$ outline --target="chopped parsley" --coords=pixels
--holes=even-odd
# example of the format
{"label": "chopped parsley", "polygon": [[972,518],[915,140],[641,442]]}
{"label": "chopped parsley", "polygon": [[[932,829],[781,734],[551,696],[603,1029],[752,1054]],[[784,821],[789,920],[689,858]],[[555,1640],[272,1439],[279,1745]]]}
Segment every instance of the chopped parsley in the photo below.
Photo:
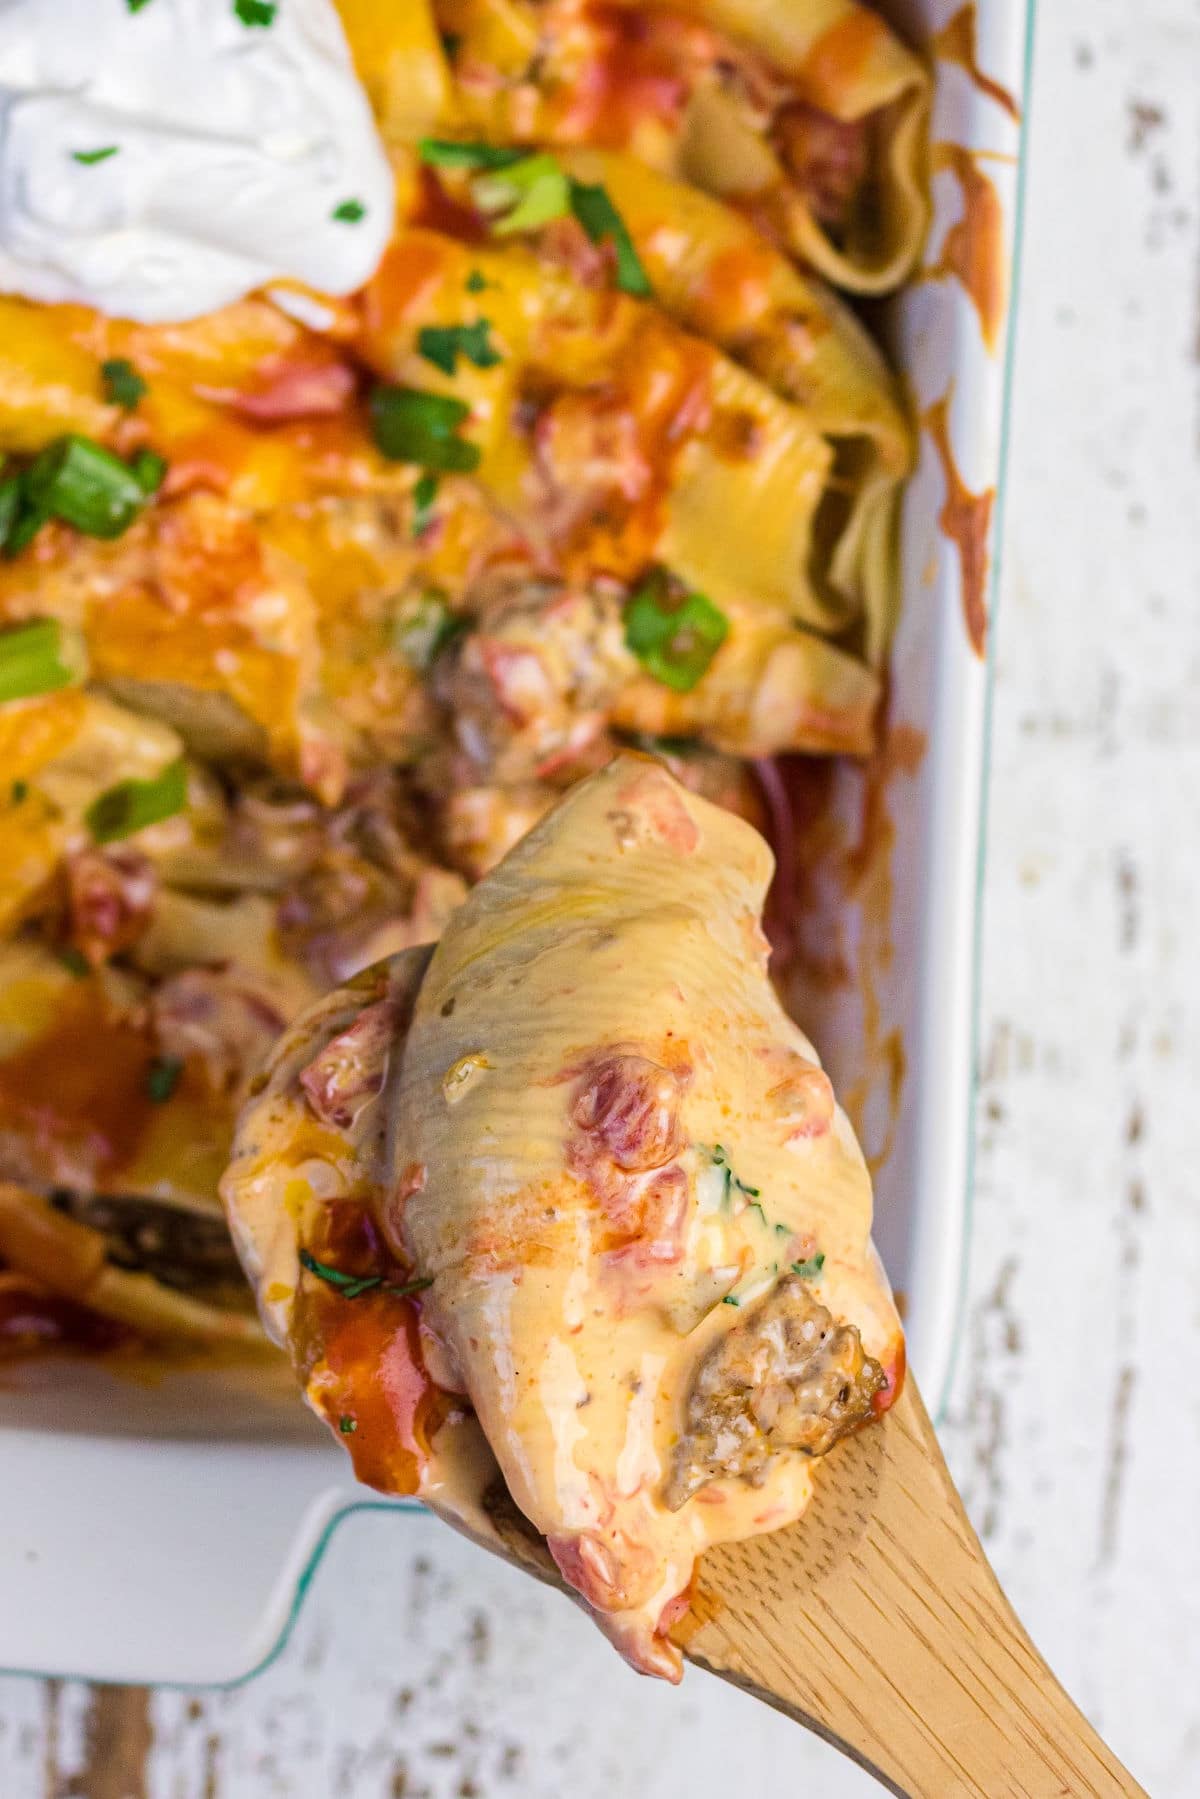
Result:
{"label": "chopped parsley", "polygon": [[118,154],[119,146],[111,145],[88,151],[72,151],[72,158],[76,163],[86,166],[93,166],[101,163]]}
{"label": "chopped parsley", "polygon": [[485,290],[491,285],[480,270],[475,269],[470,272],[465,283],[466,292],[477,294]]}
{"label": "chopped parsley", "polygon": [[424,326],[418,333],[417,348],[420,355],[449,376],[456,373],[458,356],[462,357],[482,370],[499,365],[503,359],[489,338],[490,320],[479,319],[468,325]]}
{"label": "chopped parsley", "polygon": [[720,1303],[736,1307],[740,1306],[740,1300],[736,1297],[732,1295],[725,1295]]}
{"label": "chopped parsley", "polygon": [[603,185],[589,185],[572,180],[570,186],[571,210],[594,245],[608,241],[614,250],[616,261],[617,286],[625,292],[638,297],[650,297],[652,288],[625,224]]}
{"label": "chopped parsley", "polygon": [[363,202],[355,198],[350,198],[343,201],[332,210],[331,217],[335,221],[347,223],[359,223],[366,215],[366,207]]}
{"label": "chopped parsley", "polygon": [[792,1272],[804,1279],[814,1279],[820,1274],[826,1259],[823,1253],[819,1252],[802,1262],[792,1262],[791,1267]]}
{"label": "chopped parsley", "polygon": [[148,1067],[145,1080],[145,1090],[148,1097],[155,1104],[165,1103],[175,1092],[183,1072],[183,1061],[177,1056],[161,1056],[155,1058]]}
{"label": "chopped parsley", "polygon": [[342,1414],[339,1418],[339,1429],[342,1434],[353,1434],[357,1429],[357,1421],[353,1416],[346,1414]]}
{"label": "chopped parsley", "polygon": [[[713,1164],[723,1170],[724,1183],[723,1204],[727,1204],[735,1188],[753,1202],[758,1202],[760,1195],[760,1189],[750,1186],[736,1176],[728,1159],[727,1153],[721,1144],[715,1144],[709,1154]],[[756,1207],[766,1222],[761,1205]]]}
{"label": "chopped parsley", "polygon": [[277,10],[276,0],[233,0],[233,12],[246,27],[269,27],[274,21]]}
{"label": "chopped parsley", "polygon": [[137,452],[129,466],[130,470],[142,491],[148,496],[156,492],[164,480],[167,470],[167,463],[162,456],[151,450],[144,448]]}
{"label": "chopped parsley", "polygon": [[337,1291],[343,1298],[354,1299],[367,1292],[379,1290],[401,1298],[426,1289],[432,1285],[432,1278],[421,1279],[402,1285],[386,1283],[381,1275],[355,1276],[318,1260],[306,1249],[299,1250],[299,1260],[303,1268],[316,1276]]}
{"label": "chopped parsley", "polygon": [[684,590],[658,568],[629,599],[624,610],[625,642],[648,675],[677,692],[690,692],[704,676],[729,632],[729,620],[703,593]]}
{"label": "chopped parsley", "polygon": [[127,411],[135,411],[148,386],[130,361],[122,357],[103,361],[100,371],[106,397],[112,403]]}
{"label": "chopped parsley", "polygon": [[387,458],[412,463],[434,471],[472,472],[478,465],[482,454],[480,446],[458,435],[459,427],[467,421],[471,411],[465,401],[404,386],[380,385],[370,394],[369,409],[374,443]]}
{"label": "chopped parsley", "polygon": [[127,10],[134,15],[150,3],[150,0],[126,0]]}

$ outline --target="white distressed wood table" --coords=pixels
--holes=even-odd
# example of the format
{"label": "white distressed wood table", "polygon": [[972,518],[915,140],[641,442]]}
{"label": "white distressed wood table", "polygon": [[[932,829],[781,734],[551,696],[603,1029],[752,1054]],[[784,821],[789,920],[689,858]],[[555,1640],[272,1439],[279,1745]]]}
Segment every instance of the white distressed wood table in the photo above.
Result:
{"label": "white distressed wood table", "polygon": [[[987,895],[977,1194],[963,1343],[944,1442],[977,1527],[1023,1619],[1072,1692],[1156,1799],[1200,1794],[1200,904],[1200,12],[1195,0],[1041,0],[1010,492],[1004,540]],[[239,1690],[202,1696],[0,1680],[0,1797],[15,1799],[722,1799],[729,1789],[869,1799],[874,1783],[780,1718],[695,1671],[678,1693],[632,1676],[574,1610],[423,1519],[357,1515],[334,1538],[288,1645],[269,1671]]]}

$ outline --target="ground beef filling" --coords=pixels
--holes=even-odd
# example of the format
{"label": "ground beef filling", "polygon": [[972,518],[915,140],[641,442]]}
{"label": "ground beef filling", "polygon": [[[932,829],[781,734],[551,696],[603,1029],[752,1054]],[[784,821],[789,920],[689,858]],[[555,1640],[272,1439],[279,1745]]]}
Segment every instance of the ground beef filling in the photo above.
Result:
{"label": "ground beef filling", "polygon": [[676,1447],[664,1495],[666,1504],[675,1511],[713,1478],[732,1475],[761,1486],[774,1459],[792,1450],[819,1457],[870,1415],[874,1398],[887,1384],[882,1367],[864,1353],[857,1326],[837,1324],[804,1279],[789,1275],[715,1344],[701,1360],[687,1405],[685,1433]]}

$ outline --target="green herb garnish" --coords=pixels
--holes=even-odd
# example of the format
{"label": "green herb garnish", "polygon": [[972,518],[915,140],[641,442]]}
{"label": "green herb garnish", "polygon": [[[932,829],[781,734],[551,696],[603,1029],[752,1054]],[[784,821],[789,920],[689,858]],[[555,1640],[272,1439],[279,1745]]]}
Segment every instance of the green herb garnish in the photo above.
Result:
{"label": "green herb garnish", "polygon": [[429,589],[396,622],[393,632],[393,646],[414,668],[423,671],[428,669],[442,649],[465,629],[465,621],[452,610],[445,595],[436,589]]}
{"label": "green herb garnish", "polygon": [[81,951],[71,946],[66,946],[58,951],[58,960],[75,978],[80,979],[90,976],[93,972],[91,964]]}
{"label": "green herb garnish", "polygon": [[240,21],[248,27],[268,27],[273,23],[277,10],[276,0],[233,0],[233,11]]}
{"label": "green herb garnish", "polygon": [[430,1287],[433,1283],[431,1278],[421,1279],[402,1285],[386,1283],[381,1275],[355,1276],[317,1260],[307,1249],[300,1249],[299,1260],[303,1267],[336,1290],[344,1298],[353,1299],[369,1291],[380,1290],[398,1297],[404,1297]]}
{"label": "green herb garnish", "polygon": [[732,1295],[725,1295],[720,1303],[736,1307],[740,1305],[740,1300]]}
{"label": "green herb garnish", "polygon": [[660,569],[628,600],[624,612],[625,642],[648,674],[677,692],[690,692],[703,677],[729,632],[728,618],[701,593],[679,591],[673,587]]}
{"label": "green herb garnish", "polygon": [[493,222],[491,229],[495,236],[504,236],[535,229],[554,220],[568,216],[572,209],[572,184],[556,159],[549,154],[536,154],[505,166],[497,172],[481,175],[472,183],[471,194],[477,206],[486,213],[504,215]]}
{"label": "green herb garnish", "polygon": [[826,1259],[823,1253],[818,1253],[802,1262],[792,1262],[791,1267],[792,1272],[804,1279],[814,1279],[820,1274]]}
{"label": "green herb garnish", "polygon": [[28,782],[22,779],[17,779],[12,782],[10,790],[10,803],[18,805],[24,802],[29,792]]}
{"label": "green herb garnish", "polygon": [[123,357],[103,361],[100,370],[106,397],[112,403],[127,411],[134,411],[147,390],[147,384],[137,372],[133,364]]}
{"label": "green herb garnish", "polygon": [[143,448],[136,453],[129,466],[132,474],[145,495],[149,496],[156,492],[161,486],[167,471],[167,464],[164,458],[156,452]]}
{"label": "green herb garnish", "polygon": [[58,620],[36,619],[0,631],[0,702],[32,697],[55,691],[72,683],[77,676],[64,658],[62,631]]}
{"label": "green herb garnish", "polygon": [[339,1418],[339,1431],[343,1434],[353,1434],[357,1429],[357,1421],[353,1416],[346,1414],[342,1414]]}
{"label": "green herb garnish", "polygon": [[169,1100],[176,1090],[183,1072],[183,1060],[174,1056],[161,1056],[155,1058],[148,1067],[145,1079],[145,1090],[148,1097],[154,1104],[162,1104]]}
{"label": "green herb garnish", "polygon": [[476,269],[470,272],[465,283],[466,292],[477,294],[489,288],[492,284],[488,282],[486,278],[480,270]]}
{"label": "green herb garnish", "polygon": [[469,472],[477,467],[482,456],[479,446],[459,436],[458,429],[469,417],[470,407],[461,400],[408,387],[380,385],[371,393],[369,409],[375,444],[390,459],[414,463],[429,470]]}
{"label": "green herb garnish", "polygon": [[456,373],[457,359],[460,355],[482,370],[496,366],[504,360],[489,339],[490,323],[487,319],[480,319],[468,325],[438,326],[423,327],[418,333],[417,348],[420,355],[449,376]]}
{"label": "green herb garnish", "polygon": [[611,242],[615,253],[618,287],[629,294],[640,297],[650,297],[652,288],[625,224],[603,186],[584,184],[573,180],[570,185],[571,209],[592,243]]}
{"label": "green herb garnish", "polygon": [[72,151],[72,158],[76,163],[86,166],[91,166],[99,164],[118,154],[119,146],[111,145],[89,151]]}
{"label": "green herb garnish", "polygon": [[150,3],[150,0],[126,0],[127,8],[130,13],[137,13]]}
{"label": "green herb garnish", "polygon": [[[15,553],[49,517],[57,517],[86,534],[107,539],[118,537],[131,525],[145,503],[146,489],[135,467],[128,466],[116,455],[91,439],[73,433],[58,439],[39,454],[23,476],[23,513],[7,540],[8,553]],[[21,530],[31,518],[37,520],[31,529]],[[139,461],[153,452],[140,452]],[[158,457],[156,463],[165,468]]]}
{"label": "green herb garnish", "polygon": [[506,148],[479,143],[424,137],[419,141],[418,152],[422,161],[429,166],[456,169],[472,170],[504,168],[528,158],[529,152],[522,148]]}
{"label": "green herb garnish", "polygon": [[94,841],[103,844],[123,839],[143,829],[176,815],[185,808],[187,801],[187,773],[184,761],[180,759],[171,764],[158,776],[147,780],[131,779],[120,782],[100,795],[86,810],[85,821]]}
{"label": "green herb garnish", "polygon": [[412,528],[414,536],[419,536],[427,529],[432,520],[432,513],[439,486],[438,478],[430,473],[425,473],[417,481],[413,490],[413,498],[414,506]]}
{"label": "green herb garnish", "polygon": [[351,198],[340,203],[333,211],[331,215],[332,219],[339,222],[358,223],[366,216],[366,208],[363,202],[357,199]]}

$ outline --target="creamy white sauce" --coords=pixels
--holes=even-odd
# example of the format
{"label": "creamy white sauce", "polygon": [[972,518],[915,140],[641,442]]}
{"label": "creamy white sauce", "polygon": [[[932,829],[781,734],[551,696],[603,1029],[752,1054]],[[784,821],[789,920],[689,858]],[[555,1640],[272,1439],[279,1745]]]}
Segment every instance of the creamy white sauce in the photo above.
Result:
{"label": "creamy white sauce", "polygon": [[[279,0],[269,24],[246,24],[230,0],[147,0],[134,12],[125,0],[0,0],[0,289],[43,302],[75,301],[145,322],[182,320],[213,310],[275,279],[290,278],[329,294],[350,293],[374,272],[390,234],[395,199],[391,172],[331,0]],[[338,219],[339,207],[362,217]]]}

